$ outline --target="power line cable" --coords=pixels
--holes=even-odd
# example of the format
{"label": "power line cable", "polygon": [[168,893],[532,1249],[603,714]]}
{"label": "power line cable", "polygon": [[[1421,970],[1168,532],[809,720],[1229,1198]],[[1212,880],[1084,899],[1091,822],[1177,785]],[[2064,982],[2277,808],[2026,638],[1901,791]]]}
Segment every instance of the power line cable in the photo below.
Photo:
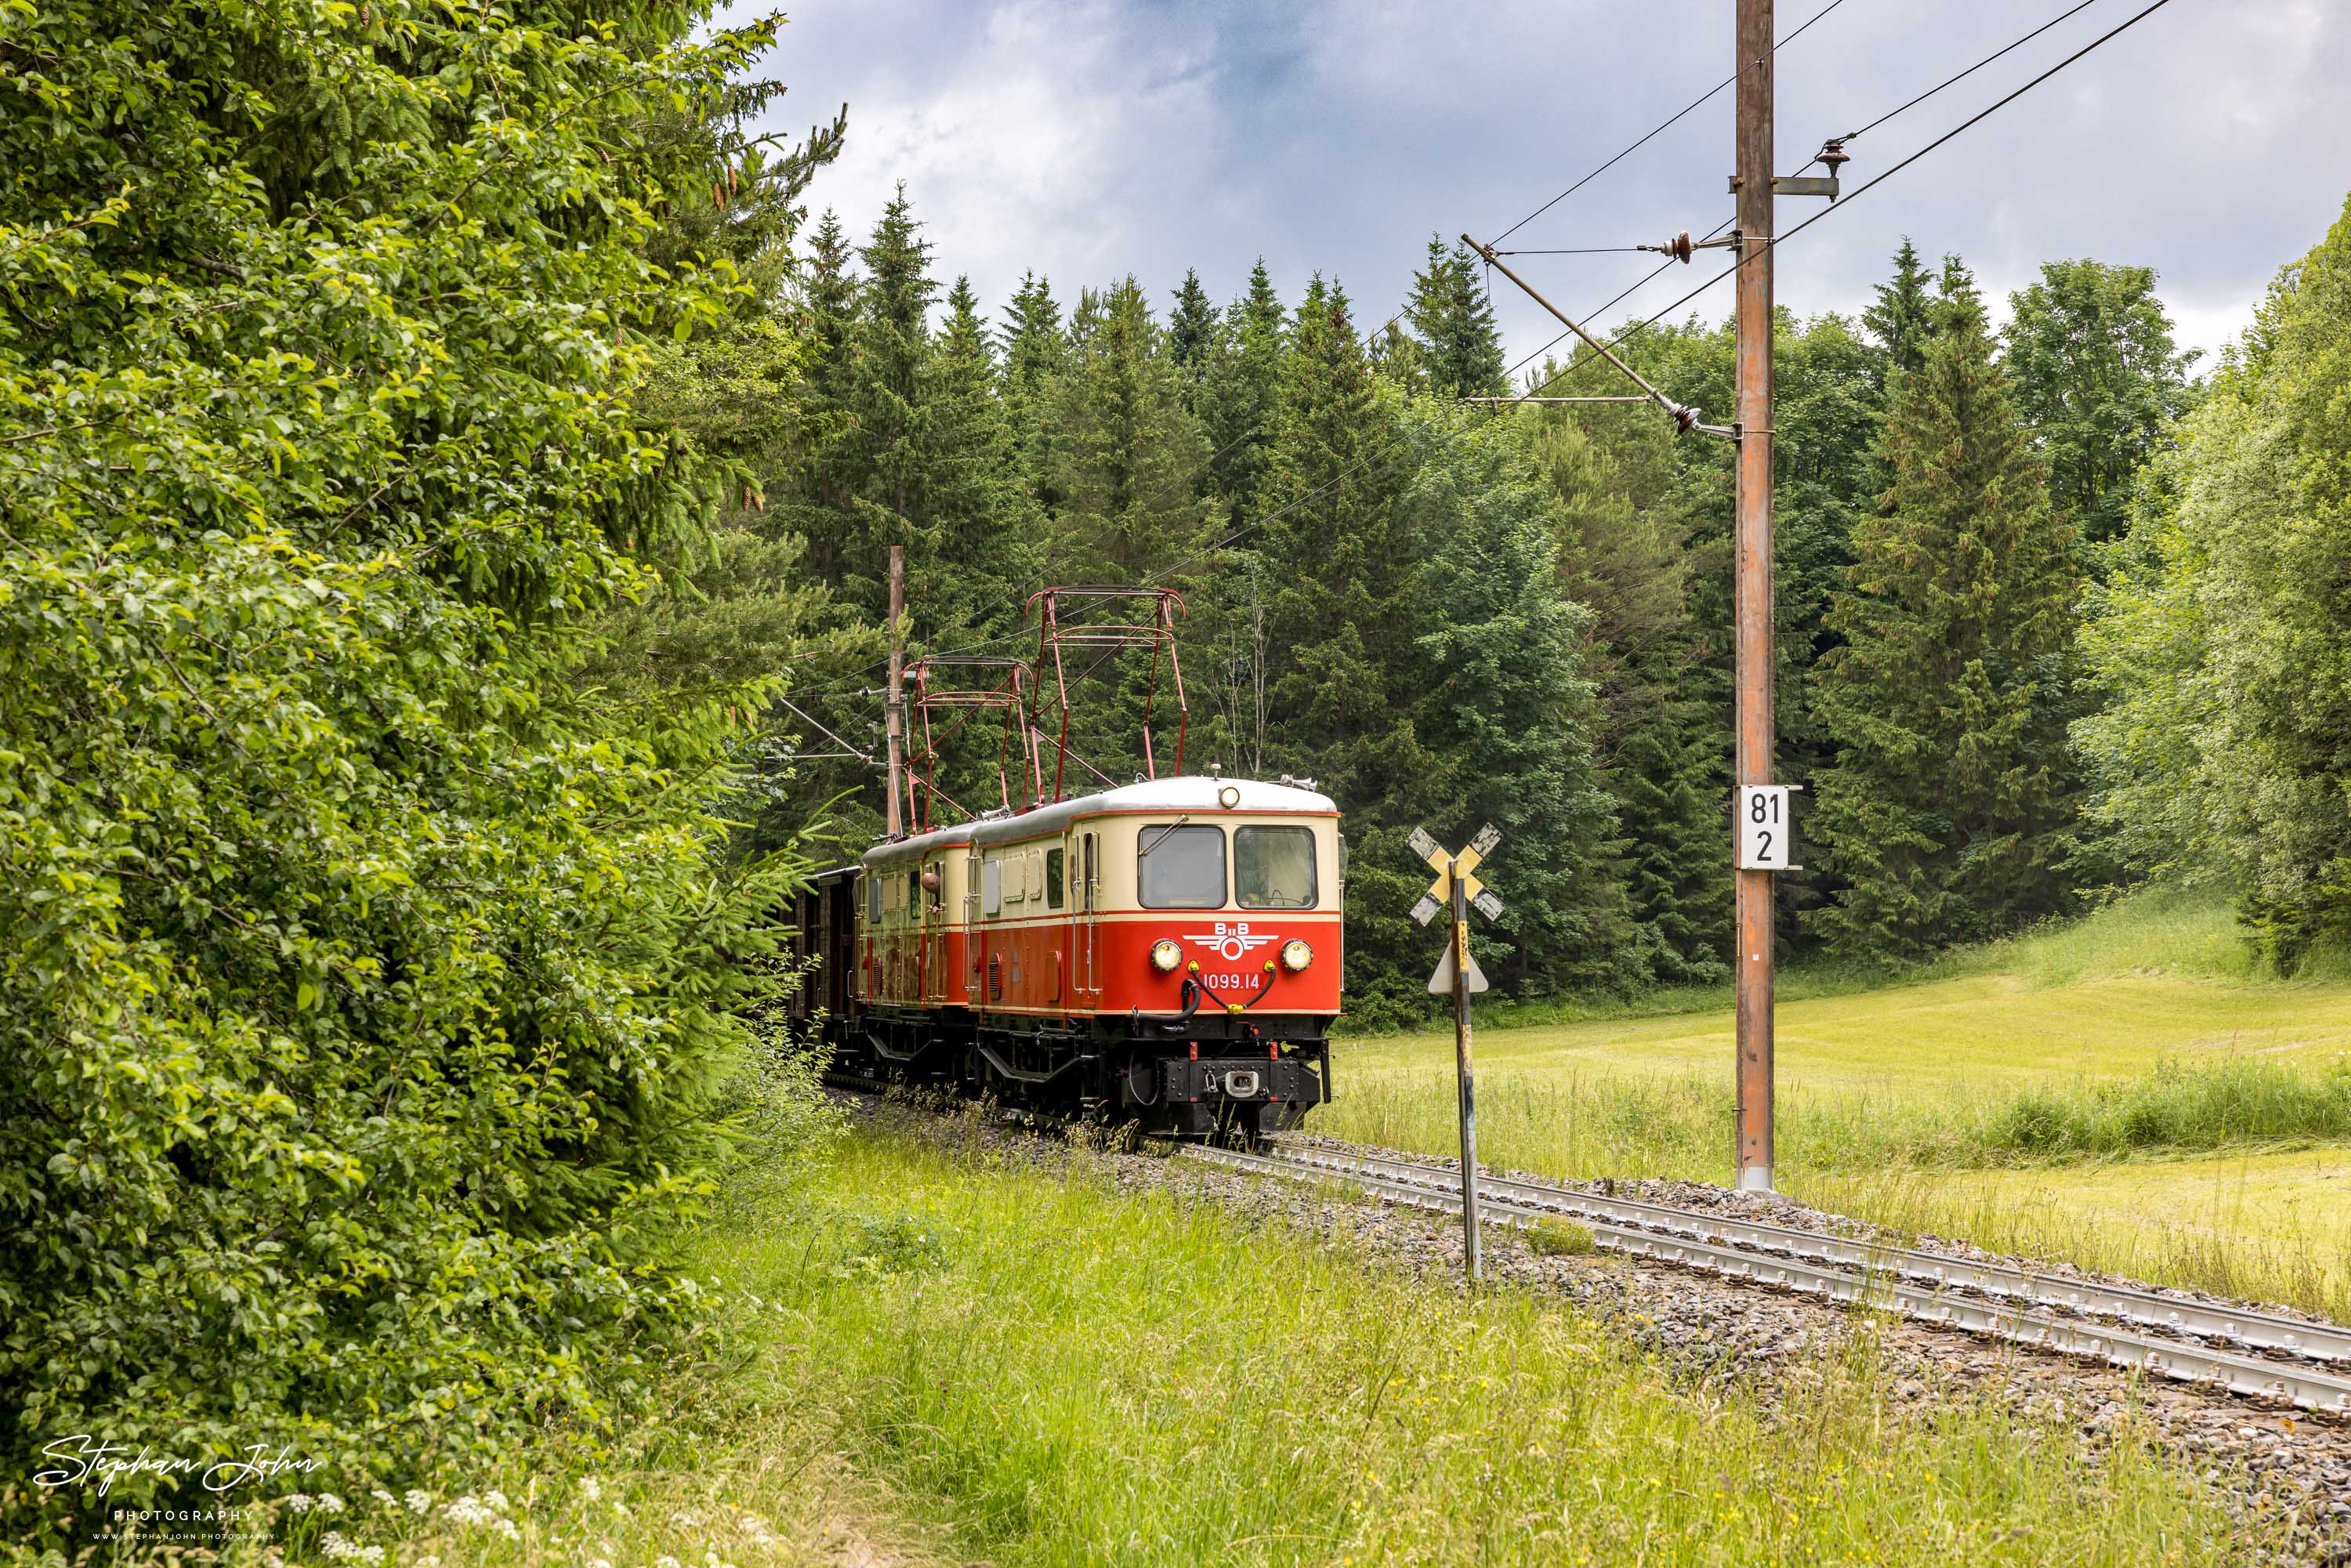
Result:
{"label": "power line cable", "polygon": [[2080,0],[2075,5],[2000,49],[1865,125],[1860,130],[1849,132],[1838,140],[1850,141],[1880,126],[2010,53],[2095,4],[2097,0]]}
{"label": "power line cable", "polygon": [[[1670,269],[1677,262],[1670,258],[1604,303],[1585,313],[1578,319],[1588,320],[1594,319]],[[1571,329],[1563,329],[1551,340],[1508,368],[1504,373],[1507,380],[1574,334]],[[1701,240],[1712,240],[1730,225],[1736,217],[1725,219],[1704,235]],[[1557,373],[1564,374],[1584,362],[1590,357],[1573,359]]]}
{"label": "power line cable", "polygon": [[[1503,231],[1489,244],[1498,245],[1590,183],[1599,175],[1718,95],[1722,89],[1737,81],[1736,73],[1719,83],[1570,185],[1564,190]],[[1772,47],[1775,54],[1842,4],[1843,0],[1833,0]]]}
{"label": "power line cable", "polygon": [[[1765,243],[1762,249],[1772,250],[1829,215],[1848,207],[1855,199],[1952,140],[2168,5],[2171,0],[2155,0],[2148,5],[1856,188],[1835,205],[1825,207]],[[1612,348],[1663,319],[1737,272],[1747,261],[1743,258],[1722,272],[1713,275],[1654,315],[1615,337],[1608,346]],[[1564,369],[1528,391],[1530,397],[1542,391],[1564,372]]]}
{"label": "power line cable", "polygon": [[778,696],[778,701],[784,706],[854,755],[859,756],[869,764],[872,764],[874,760],[870,754],[860,752],[848,741],[785,698]]}

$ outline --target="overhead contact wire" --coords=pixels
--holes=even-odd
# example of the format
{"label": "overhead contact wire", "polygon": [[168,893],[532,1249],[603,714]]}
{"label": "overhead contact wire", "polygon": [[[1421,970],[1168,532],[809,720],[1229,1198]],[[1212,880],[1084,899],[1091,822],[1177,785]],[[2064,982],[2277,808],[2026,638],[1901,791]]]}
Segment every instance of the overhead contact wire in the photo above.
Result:
{"label": "overhead contact wire", "polygon": [[[1833,214],[1850,206],[1853,201],[1971,128],[2169,4],[2171,0],[2155,0],[2144,8],[1856,188],[1836,204],[1821,210],[1764,243],[1761,249],[1771,251]],[[1654,324],[1738,272],[1749,258],[1744,258],[1709,277],[1649,318],[1610,340],[1609,347],[1615,347],[1635,333]],[[1557,380],[1563,369],[1528,392],[1531,397]]]}
{"label": "overhead contact wire", "polygon": [[[1719,83],[1570,185],[1563,191],[1498,235],[1490,244],[1497,245],[1578,191],[1634,152],[1705,104],[1736,81],[1737,73]],[[1775,54],[1842,4],[1843,0],[1833,0],[1772,47]]]}

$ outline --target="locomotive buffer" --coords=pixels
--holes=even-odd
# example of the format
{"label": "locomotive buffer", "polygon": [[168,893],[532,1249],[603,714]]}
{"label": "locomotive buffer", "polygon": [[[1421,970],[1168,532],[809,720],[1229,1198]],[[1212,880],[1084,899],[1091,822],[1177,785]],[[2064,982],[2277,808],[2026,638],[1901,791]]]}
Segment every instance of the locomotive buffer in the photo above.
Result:
{"label": "locomotive buffer", "polygon": [[1437,873],[1437,878],[1410,912],[1416,923],[1425,925],[1449,905],[1452,922],[1446,954],[1428,984],[1431,994],[1452,996],[1456,1030],[1466,1273],[1473,1283],[1483,1277],[1477,1198],[1477,1158],[1469,996],[1489,988],[1468,946],[1468,911],[1472,906],[1489,919],[1499,917],[1504,905],[1474,873],[1499,842],[1500,832],[1489,823],[1459,853],[1448,852],[1425,831],[1416,828],[1408,842]]}

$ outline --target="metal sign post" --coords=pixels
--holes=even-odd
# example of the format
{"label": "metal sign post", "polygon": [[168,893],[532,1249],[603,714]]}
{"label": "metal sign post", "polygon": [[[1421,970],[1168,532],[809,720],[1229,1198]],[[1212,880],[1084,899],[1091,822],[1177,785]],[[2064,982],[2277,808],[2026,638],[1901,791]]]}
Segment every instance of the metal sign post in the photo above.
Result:
{"label": "metal sign post", "polygon": [[1430,993],[1452,996],[1455,1020],[1466,1273],[1473,1284],[1483,1278],[1477,1194],[1477,1155],[1470,995],[1488,989],[1488,982],[1477,966],[1468,946],[1468,911],[1473,905],[1490,919],[1499,915],[1503,906],[1473,873],[1499,841],[1499,832],[1489,824],[1460,854],[1450,854],[1424,831],[1416,830],[1409,843],[1439,874],[1411,912],[1416,923],[1426,925],[1441,910],[1449,906],[1452,925],[1445,956],[1429,982]]}

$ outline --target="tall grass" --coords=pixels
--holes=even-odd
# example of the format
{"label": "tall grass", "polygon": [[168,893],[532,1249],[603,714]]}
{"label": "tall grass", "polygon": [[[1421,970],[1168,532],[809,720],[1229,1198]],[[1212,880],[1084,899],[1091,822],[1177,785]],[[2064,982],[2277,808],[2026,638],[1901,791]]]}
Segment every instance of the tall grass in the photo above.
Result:
{"label": "tall grass", "polygon": [[[2006,1416],[1957,1396],[1937,1414],[1904,1413],[1888,1401],[1865,1320],[1843,1351],[1801,1369],[1776,1415],[1734,1386],[1677,1381],[1575,1313],[1512,1289],[1470,1296],[1425,1284],[1278,1223],[1250,1227],[1161,1196],[1122,1197],[1084,1166],[1068,1177],[861,1139],[801,1204],[710,1237],[708,1256],[742,1304],[743,1360],[723,1375],[731,1395],[792,1414],[780,1447],[797,1455],[809,1430],[962,1556],[1036,1567],[1161,1564],[1921,1563],[2225,1563],[2262,1557],[2278,1545],[2273,1521],[2241,1520],[2126,1427],[2115,1447],[2096,1453],[2069,1427]],[[545,1485],[573,1518],[564,1552],[486,1531],[415,1531],[394,1541],[403,1560],[429,1547],[444,1564],[555,1564],[625,1552],[705,1561],[688,1525],[598,1536],[611,1514],[582,1513],[569,1477]],[[738,1531],[696,1507],[728,1561]]]}
{"label": "tall grass", "polygon": [[[2212,1227],[2101,1221],[2055,1200],[2074,1169],[2091,1162],[2351,1139],[2351,1065],[2316,1072],[2239,1059],[2201,1067],[2168,1066],[2137,1080],[1980,1092],[1919,1101],[1890,1092],[1828,1093],[1782,1087],[1778,1097],[1776,1173],[1781,1188],[1808,1201],[1900,1230],[1959,1237],[1990,1248],[2235,1296],[2275,1301],[2351,1320],[2351,1225],[2326,1235],[2283,1234],[2235,1211]],[[1662,1176],[1727,1182],[1732,1166],[1733,1096],[1721,1077],[1643,1078],[1554,1071],[1490,1071],[1479,1082],[1479,1152],[1487,1164],[1572,1178]],[[1432,1068],[1356,1073],[1351,1092],[1317,1113],[1315,1133],[1440,1155],[1458,1151],[1451,1072]],[[2047,1176],[2038,1197],[2011,1181],[1970,1178],[2039,1170]]]}
{"label": "tall grass", "polygon": [[2038,1155],[2118,1155],[2147,1150],[2204,1150],[2246,1142],[2351,1138],[2351,1064],[2317,1073],[2262,1062],[2233,1061],[2199,1068],[2162,1067],[2149,1077],[2072,1090],[2035,1087],[2015,1093],[1980,1120],[1972,1134],[1988,1151]]}
{"label": "tall grass", "polygon": [[[2216,1149],[2262,1142],[2351,1139],[2351,1064],[2321,1072],[2235,1059],[2203,1066],[2167,1065],[2135,1080],[1985,1091],[1921,1102],[1892,1092],[1822,1092],[1784,1086],[1777,1095],[1779,1163],[1790,1169],[1828,1173],[2008,1166],[2058,1159]],[[1721,1077],[1630,1078],[1611,1073],[1490,1071],[1479,1084],[1481,1149],[1490,1160],[1570,1176],[1677,1176],[1719,1179],[1729,1161],[1734,1098]],[[1442,1152],[1457,1138],[1450,1071],[1433,1067],[1359,1073],[1343,1097],[1317,1114],[1316,1132],[1395,1147]]]}
{"label": "tall grass", "polygon": [[2021,1190],[2016,1183],[1959,1173],[1896,1170],[1849,1174],[1795,1173],[1785,1184],[1805,1200],[1908,1234],[1961,1238],[1999,1252],[2066,1261],[2097,1271],[2204,1291],[2236,1301],[2285,1303],[2337,1322],[2351,1322],[2351,1243],[2339,1224],[2330,1231],[2279,1230],[2274,1215],[2251,1216],[2241,1211],[2261,1198],[2230,1191],[2224,1181],[2190,1195],[2171,1185],[2132,1221],[2107,1220],[2069,1206],[2054,1189]]}

